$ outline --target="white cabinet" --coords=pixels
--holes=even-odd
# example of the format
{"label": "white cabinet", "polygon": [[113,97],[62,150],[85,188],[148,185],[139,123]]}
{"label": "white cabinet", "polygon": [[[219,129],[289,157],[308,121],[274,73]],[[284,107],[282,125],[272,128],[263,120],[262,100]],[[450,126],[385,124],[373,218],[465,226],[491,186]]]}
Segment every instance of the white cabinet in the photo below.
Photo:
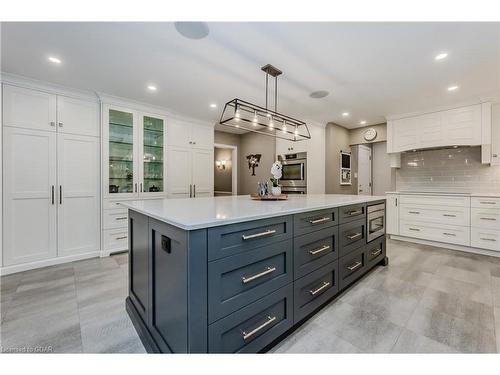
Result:
{"label": "white cabinet", "polygon": [[443,114],[443,134],[442,145],[481,145],[482,138],[481,137],[482,132],[481,127],[481,105],[470,106],[446,111]]}
{"label": "white cabinet", "polygon": [[386,196],[386,230],[387,234],[399,235],[399,194],[392,194],[388,193]]}
{"label": "white cabinet", "polygon": [[168,122],[168,145],[180,147],[191,147],[209,149],[213,149],[214,145],[214,129],[209,126],[198,125],[176,119],[174,119]]}
{"label": "white cabinet", "polygon": [[96,103],[80,100],[63,96],[57,96],[57,120],[58,132],[63,133],[75,134],[98,137],[99,135],[99,109]]}
{"label": "white cabinet", "polygon": [[393,140],[392,141],[393,150],[387,152],[399,152],[407,150],[411,150],[418,147],[417,137],[417,133],[416,120],[412,118],[404,119],[396,120],[391,122]]}
{"label": "white cabinet", "polygon": [[500,165],[500,104],[496,103],[491,106],[491,165]]}

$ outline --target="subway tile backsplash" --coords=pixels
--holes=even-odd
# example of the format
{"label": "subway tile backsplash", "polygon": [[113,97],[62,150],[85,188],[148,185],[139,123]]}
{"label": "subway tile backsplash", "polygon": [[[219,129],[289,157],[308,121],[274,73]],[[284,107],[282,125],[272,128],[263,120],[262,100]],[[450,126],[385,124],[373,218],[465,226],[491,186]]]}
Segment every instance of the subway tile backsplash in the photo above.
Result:
{"label": "subway tile backsplash", "polygon": [[401,168],[396,170],[396,190],[401,191],[457,192],[470,193],[500,193],[500,166],[481,165],[481,147],[460,147],[455,149],[429,150],[403,153],[401,157]]}

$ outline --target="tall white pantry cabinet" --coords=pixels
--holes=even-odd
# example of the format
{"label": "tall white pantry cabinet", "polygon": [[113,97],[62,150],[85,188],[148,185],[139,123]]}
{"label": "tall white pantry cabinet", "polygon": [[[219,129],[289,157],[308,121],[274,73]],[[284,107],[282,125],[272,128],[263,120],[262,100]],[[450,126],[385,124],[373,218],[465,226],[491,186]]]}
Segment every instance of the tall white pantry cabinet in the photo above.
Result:
{"label": "tall white pantry cabinet", "polygon": [[6,84],[2,85],[3,138],[3,268],[15,267],[19,270],[77,259],[99,254],[100,242],[99,188],[100,184],[99,163],[99,106],[97,101],[87,100]]}

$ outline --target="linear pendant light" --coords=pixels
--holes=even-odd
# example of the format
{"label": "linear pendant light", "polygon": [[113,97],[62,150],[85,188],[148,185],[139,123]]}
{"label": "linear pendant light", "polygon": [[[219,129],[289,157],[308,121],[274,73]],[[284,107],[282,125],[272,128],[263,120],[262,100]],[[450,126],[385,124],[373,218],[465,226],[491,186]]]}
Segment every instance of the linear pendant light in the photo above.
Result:
{"label": "linear pendant light", "polygon": [[[266,93],[265,108],[243,100],[236,98],[226,103],[219,122],[221,125],[236,129],[263,134],[292,141],[299,141],[312,138],[306,123],[289,116],[277,112],[277,78],[283,72],[268,63],[260,69],[266,73]],[[274,111],[268,108],[268,96],[269,76],[273,76],[275,80],[274,101]]]}

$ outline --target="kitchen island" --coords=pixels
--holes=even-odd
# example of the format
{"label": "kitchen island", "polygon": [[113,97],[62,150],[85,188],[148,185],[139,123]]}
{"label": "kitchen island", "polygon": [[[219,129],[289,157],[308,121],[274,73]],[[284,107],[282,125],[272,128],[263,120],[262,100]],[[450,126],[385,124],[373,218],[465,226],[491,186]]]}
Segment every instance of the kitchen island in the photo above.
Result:
{"label": "kitchen island", "polygon": [[126,308],[148,352],[175,353],[210,353],[257,352],[264,351],[378,264],[387,264],[385,248],[385,197],[322,194],[316,195],[290,196],[287,201],[254,201],[248,196],[184,199],[145,200],[122,203],[129,209],[129,295],[126,301]]}

